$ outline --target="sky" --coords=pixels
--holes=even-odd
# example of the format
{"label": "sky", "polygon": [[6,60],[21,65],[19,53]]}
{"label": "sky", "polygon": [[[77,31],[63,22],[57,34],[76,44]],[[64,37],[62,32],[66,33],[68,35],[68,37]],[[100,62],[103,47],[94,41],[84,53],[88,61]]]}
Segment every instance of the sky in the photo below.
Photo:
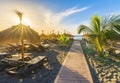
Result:
{"label": "sky", "polygon": [[1,31],[15,25],[19,24],[19,19],[17,15],[16,15],[14,11],[17,10],[22,12],[23,14],[23,24],[28,25],[40,34],[41,34],[42,30],[44,30],[44,33],[50,33],[53,29],[56,33],[59,31],[61,33],[65,32],[63,31],[73,34],[77,34],[77,30],[78,26],[82,24],[89,25],[91,17],[96,14],[100,15],[101,17],[107,15],[115,14],[119,14],[120,12],[120,0],[82,0],[0,0],[0,31]]}

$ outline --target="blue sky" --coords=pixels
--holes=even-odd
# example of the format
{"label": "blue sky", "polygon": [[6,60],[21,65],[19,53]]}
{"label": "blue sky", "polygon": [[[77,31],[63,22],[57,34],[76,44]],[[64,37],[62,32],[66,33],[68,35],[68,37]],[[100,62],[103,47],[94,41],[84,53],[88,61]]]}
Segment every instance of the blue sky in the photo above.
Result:
{"label": "blue sky", "polygon": [[95,0],[39,0],[37,1],[41,4],[45,4],[44,5],[51,8],[54,12],[58,12],[63,11],[70,8],[75,7],[80,8],[84,7],[88,7],[88,9],[82,12],[80,12],[73,14],[68,17],[67,16],[65,20],[71,19],[71,17],[74,21],[75,23],[75,19],[77,21],[90,20],[91,16],[94,16],[92,15],[97,14],[103,16],[107,14],[114,13],[118,13],[120,10],[120,1],[118,0],[99,0],[101,1]]}
{"label": "blue sky", "polygon": [[10,12],[16,9],[19,10],[24,13],[23,14],[24,22],[22,23],[29,25],[39,33],[41,33],[41,30],[43,30],[47,33],[48,33],[52,30],[55,29],[56,32],[60,31],[61,33],[65,30],[67,32],[71,32],[69,33],[76,34],[77,32],[77,28],[80,24],[84,24],[88,25],[91,18],[94,14],[97,14],[101,16],[107,15],[115,13],[115,14],[119,14],[120,8],[120,0],[83,0],[25,0],[6,0],[4,1],[0,1],[0,5],[1,5],[0,9],[2,13],[0,15],[0,29],[2,30],[7,28],[15,24],[19,23],[18,17],[12,12]]}

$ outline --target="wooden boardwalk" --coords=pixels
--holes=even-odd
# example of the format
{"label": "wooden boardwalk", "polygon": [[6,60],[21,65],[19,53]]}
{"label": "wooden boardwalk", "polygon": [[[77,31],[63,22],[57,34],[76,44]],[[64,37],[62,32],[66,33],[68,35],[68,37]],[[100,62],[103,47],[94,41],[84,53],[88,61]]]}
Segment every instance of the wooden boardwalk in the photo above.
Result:
{"label": "wooden boardwalk", "polygon": [[54,82],[55,83],[93,83],[92,77],[89,70],[86,60],[84,55],[79,41],[74,41],[72,46],[68,54],[67,55],[67,56],[64,62],[63,63],[61,68]]}

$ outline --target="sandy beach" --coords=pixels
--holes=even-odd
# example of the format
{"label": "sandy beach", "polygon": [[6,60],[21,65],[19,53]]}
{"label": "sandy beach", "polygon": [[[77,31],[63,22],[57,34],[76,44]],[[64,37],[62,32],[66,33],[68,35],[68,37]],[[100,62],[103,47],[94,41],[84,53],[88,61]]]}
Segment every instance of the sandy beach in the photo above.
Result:
{"label": "sandy beach", "polygon": [[54,80],[61,66],[61,64],[64,60],[64,59],[68,52],[72,44],[73,43],[69,43],[68,47],[62,47],[57,43],[51,43],[49,49],[48,49],[45,51],[38,52],[34,52],[32,53],[34,57],[39,56],[47,56],[49,65],[50,67],[50,69],[46,69],[42,67],[41,69],[36,69],[36,71],[31,75],[24,77],[25,76],[10,75],[6,74],[6,72],[2,71],[4,72],[0,72],[0,83],[53,83]]}

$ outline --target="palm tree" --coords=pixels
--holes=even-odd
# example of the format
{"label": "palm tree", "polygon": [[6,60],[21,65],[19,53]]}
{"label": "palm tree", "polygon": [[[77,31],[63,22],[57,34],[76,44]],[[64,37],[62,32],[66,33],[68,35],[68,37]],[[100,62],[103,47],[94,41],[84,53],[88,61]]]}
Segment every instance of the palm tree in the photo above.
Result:
{"label": "palm tree", "polygon": [[[96,47],[98,52],[101,53],[103,53],[104,48],[108,42],[107,41],[109,38],[112,42],[115,36],[116,37],[118,37],[118,34],[120,30],[120,28],[117,26],[120,26],[120,15],[106,16],[102,18],[101,19],[98,15],[94,15],[91,20],[91,22],[90,27],[85,25],[80,25],[78,28],[78,33],[84,32],[89,35],[89,37],[91,40],[91,42],[94,42],[95,46]],[[110,35],[113,35],[114,37],[110,37]],[[108,33],[111,32],[111,34]],[[116,31],[118,32],[117,34]]]}
{"label": "palm tree", "polygon": [[80,25],[78,31],[78,33],[84,32],[88,34],[90,37],[90,39],[91,37],[94,42],[95,40],[96,47],[97,47],[99,52],[102,52],[101,37],[100,34],[101,36],[100,29],[101,31],[100,27],[101,29],[100,24],[101,20],[99,16],[95,15],[94,17],[93,15],[91,22],[91,26],[89,27],[85,25]]}

